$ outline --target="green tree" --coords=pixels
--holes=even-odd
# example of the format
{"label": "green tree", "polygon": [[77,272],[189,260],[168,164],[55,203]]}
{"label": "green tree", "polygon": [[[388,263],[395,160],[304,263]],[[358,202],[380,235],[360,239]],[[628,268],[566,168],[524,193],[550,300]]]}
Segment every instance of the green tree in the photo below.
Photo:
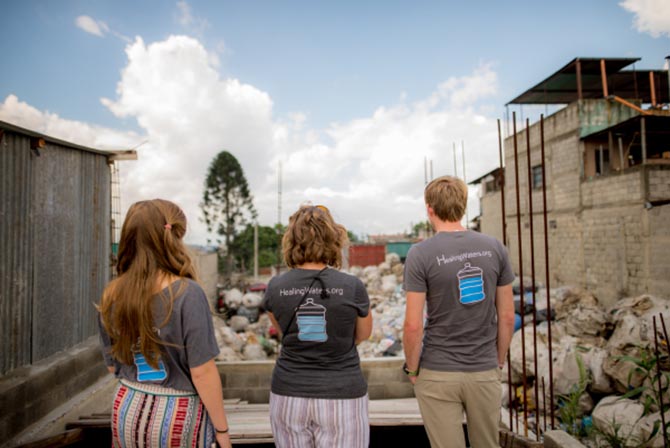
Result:
{"label": "green tree", "polygon": [[239,228],[245,225],[249,218],[255,219],[257,215],[253,205],[253,198],[249,190],[247,181],[244,175],[243,170],[237,159],[230,152],[223,150],[213,160],[210,165],[205,183],[205,188],[201,205],[206,225],[209,232],[214,232],[218,235],[224,237],[228,275],[232,274],[234,253],[233,255],[231,244]]}
{"label": "green tree", "polygon": [[[277,264],[278,249],[280,245],[280,241],[275,228],[267,226],[258,226],[258,239],[259,267],[267,267]],[[241,232],[236,235],[231,244],[231,248],[237,265],[244,271],[248,269],[253,265],[254,237],[254,225],[249,224]]]}
{"label": "green tree", "polygon": [[356,234],[349,230],[347,230],[347,232],[348,238],[351,244],[360,242],[360,240]]}

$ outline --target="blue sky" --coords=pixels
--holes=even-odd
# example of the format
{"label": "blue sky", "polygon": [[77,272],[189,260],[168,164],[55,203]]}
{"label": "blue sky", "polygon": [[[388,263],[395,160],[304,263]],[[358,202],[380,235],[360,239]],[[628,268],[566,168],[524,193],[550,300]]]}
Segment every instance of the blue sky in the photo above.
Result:
{"label": "blue sky", "polygon": [[[329,2],[297,1],[63,1],[5,0],[0,18],[0,46],[5,64],[0,74],[0,119],[97,147],[134,146],[148,139],[140,150],[140,161],[123,164],[125,205],[148,195],[170,194],[195,216],[207,165],[215,153],[226,147],[240,159],[252,186],[263,225],[276,221],[276,166],[280,160],[285,166],[285,211],[306,200],[330,203],[341,220],[356,233],[400,232],[422,218],[423,157],[434,160],[435,175],[449,173],[452,142],[465,142],[469,178],[492,169],[488,154],[496,155],[495,118],[503,118],[505,103],[576,57],[642,57],[636,68],[662,68],[670,49],[670,0],[530,2],[347,1]],[[196,223],[193,240],[204,240],[203,229]]]}

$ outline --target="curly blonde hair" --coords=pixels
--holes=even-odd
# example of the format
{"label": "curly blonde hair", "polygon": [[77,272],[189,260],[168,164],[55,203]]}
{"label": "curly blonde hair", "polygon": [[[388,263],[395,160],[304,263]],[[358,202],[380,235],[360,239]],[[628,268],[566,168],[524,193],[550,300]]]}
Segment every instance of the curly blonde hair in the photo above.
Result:
{"label": "curly blonde hair", "polygon": [[339,269],[342,264],[342,250],[349,242],[345,227],[336,223],[327,208],[323,206],[301,206],[289,219],[289,224],[282,240],[283,257],[288,267],[294,268],[308,262],[322,263]]}

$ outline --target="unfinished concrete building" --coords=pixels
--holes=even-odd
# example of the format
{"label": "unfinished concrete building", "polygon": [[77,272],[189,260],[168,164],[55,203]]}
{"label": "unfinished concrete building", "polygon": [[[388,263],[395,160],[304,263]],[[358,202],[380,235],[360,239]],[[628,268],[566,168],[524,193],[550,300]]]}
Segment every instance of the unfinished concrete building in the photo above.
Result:
{"label": "unfinished concrete building", "polygon": [[[565,105],[544,119],[544,138],[551,286],[577,285],[591,290],[606,305],[621,297],[647,293],[670,299],[670,124],[668,72],[664,70],[623,70],[639,60],[634,58],[576,58],[549,77],[512,100],[508,105]],[[543,283],[545,276],[540,121],[504,139],[504,180],[508,247],[517,273],[519,265],[514,152],[515,138],[518,156],[523,267],[524,277],[530,276],[529,182],[532,194],[535,258],[535,278]],[[480,178],[479,182],[489,183],[482,197],[481,230],[502,239],[499,172],[494,171]],[[531,169],[528,173],[527,132],[529,137]],[[518,120],[518,127],[526,127]]]}

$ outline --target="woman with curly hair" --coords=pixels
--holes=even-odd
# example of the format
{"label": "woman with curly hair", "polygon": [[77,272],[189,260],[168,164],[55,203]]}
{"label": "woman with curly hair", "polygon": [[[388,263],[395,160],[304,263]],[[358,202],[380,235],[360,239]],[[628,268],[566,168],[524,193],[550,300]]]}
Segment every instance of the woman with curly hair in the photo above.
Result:
{"label": "woman with curly hair", "polygon": [[362,373],[356,345],[370,337],[372,325],[368,295],[362,282],[356,277],[339,271],[342,260],[342,249],[348,242],[346,229],[334,221],[328,209],[323,206],[303,206],[290,217],[289,225],[282,241],[284,259],[291,270],[270,280],[264,300],[264,307],[269,312],[273,324],[282,335],[282,348],[274,369],[271,383],[270,414],[273,435],[277,447],[331,447],[363,448],[369,445],[368,401],[367,385]]}

